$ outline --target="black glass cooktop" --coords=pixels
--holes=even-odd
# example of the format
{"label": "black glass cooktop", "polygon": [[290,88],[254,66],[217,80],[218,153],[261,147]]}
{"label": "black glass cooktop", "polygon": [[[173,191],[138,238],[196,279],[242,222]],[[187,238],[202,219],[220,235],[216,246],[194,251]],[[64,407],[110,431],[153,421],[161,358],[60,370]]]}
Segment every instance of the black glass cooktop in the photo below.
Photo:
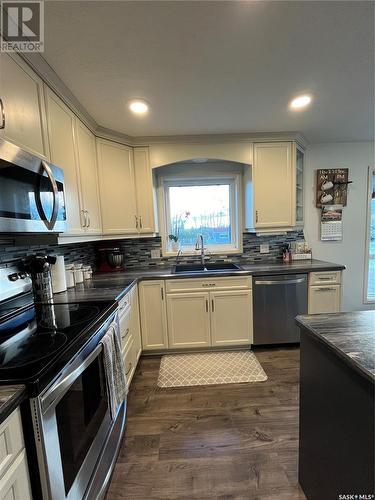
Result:
{"label": "black glass cooktop", "polygon": [[[42,304],[25,307],[16,314],[8,315],[0,321],[0,383],[32,383],[38,379],[54,365],[69,362],[64,355],[69,351],[71,360],[74,350],[78,351],[90,338],[106,319],[115,309],[115,303],[111,301],[100,301],[102,302],[55,304]],[[54,371],[58,370],[58,365]],[[54,373],[49,375],[53,377]]]}

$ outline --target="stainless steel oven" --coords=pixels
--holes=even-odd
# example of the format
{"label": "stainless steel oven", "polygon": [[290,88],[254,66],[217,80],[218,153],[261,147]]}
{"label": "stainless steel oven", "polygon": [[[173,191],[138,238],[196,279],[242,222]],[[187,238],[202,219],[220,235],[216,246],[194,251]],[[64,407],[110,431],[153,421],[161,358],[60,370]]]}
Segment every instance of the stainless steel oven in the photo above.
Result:
{"label": "stainless steel oven", "polygon": [[30,232],[41,233],[50,232],[59,233],[66,230],[66,211],[64,193],[64,179],[63,170],[23,150],[7,141],[0,139],[0,232]]}
{"label": "stainless steel oven", "polygon": [[[37,397],[30,400],[41,482],[43,499],[75,500],[87,498],[87,491],[98,467],[103,451],[114,443],[118,448],[123,427],[118,430],[120,438],[113,440],[113,430],[117,419],[125,419],[125,402],[121,407],[115,423],[111,418],[107,390],[105,381],[101,339],[114,319],[113,315],[94,336],[96,340],[85,346],[68,365],[63,368],[56,379]],[[107,450],[107,454],[113,461],[116,456],[116,449]],[[108,462],[106,462],[106,468],[100,481],[96,480],[104,486],[105,476],[108,472]],[[90,494],[90,498],[100,498],[98,491]]]}

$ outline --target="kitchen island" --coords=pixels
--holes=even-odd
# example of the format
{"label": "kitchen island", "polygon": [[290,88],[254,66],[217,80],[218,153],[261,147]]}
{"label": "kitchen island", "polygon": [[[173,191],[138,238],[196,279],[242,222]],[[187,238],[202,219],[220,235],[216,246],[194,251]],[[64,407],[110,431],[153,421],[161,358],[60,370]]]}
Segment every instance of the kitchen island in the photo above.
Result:
{"label": "kitchen island", "polygon": [[351,495],[355,498],[374,498],[374,393],[375,371],[375,311],[347,313],[324,314],[296,317],[301,331],[300,384],[300,435],[299,458],[299,481],[308,500],[330,500]]}

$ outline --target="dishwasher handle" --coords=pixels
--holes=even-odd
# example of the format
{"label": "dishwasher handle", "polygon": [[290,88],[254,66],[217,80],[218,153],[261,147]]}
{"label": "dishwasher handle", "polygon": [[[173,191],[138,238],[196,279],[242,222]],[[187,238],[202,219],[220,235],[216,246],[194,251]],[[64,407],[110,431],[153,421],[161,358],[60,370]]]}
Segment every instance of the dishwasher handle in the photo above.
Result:
{"label": "dishwasher handle", "polygon": [[303,278],[300,278],[288,280],[257,280],[255,281],[255,285],[285,285],[302,283],[306,280],[304,276]]}

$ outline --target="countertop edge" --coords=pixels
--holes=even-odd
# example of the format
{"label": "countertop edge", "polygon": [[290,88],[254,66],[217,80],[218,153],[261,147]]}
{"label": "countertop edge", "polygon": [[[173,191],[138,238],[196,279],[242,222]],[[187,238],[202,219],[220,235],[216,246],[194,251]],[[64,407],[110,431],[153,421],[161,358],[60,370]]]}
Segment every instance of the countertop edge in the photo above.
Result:
{"label": "countertop edge", "polygon": [[306,332],[313,336],[318,341],[323,344],[333,352],[339,356],[344,362],[354,368],[356,372],[363,376],[371,382],[375,384],[375,375],[360,364],[356,360],[349,356],[339,348],[332,343],[328,340],[313,327],[305,322],[297,316],[295,320],[298,326],[303,328]]}
{"label": "countertop edge", "polygon": [[2,400],[1,393],[7,389],[10,390],[13,386],[14,390],[14,394],[10,396],[2,403],[0,403],[0,424],[4,422],[8,417],[23,401],[27,399],[27,394],[26,385],[0,385],[0,401]]}

